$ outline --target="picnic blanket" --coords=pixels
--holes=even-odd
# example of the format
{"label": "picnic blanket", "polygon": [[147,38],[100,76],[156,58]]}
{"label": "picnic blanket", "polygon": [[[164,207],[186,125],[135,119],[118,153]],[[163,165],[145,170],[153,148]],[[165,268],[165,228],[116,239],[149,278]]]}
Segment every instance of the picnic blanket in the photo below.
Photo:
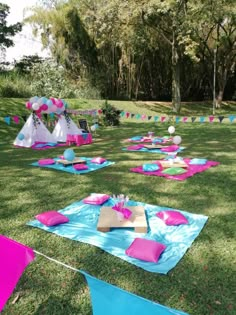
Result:
{"label": "picnic blanket", "polygon": [[[105,233],[97,230],[97,225],[100,212],[101,206],[97,205],[86,204],[81,200],[72,204],[58,211],[69,218],[69,222],[64,224],[50,227],[45,226],[37,220],[29,221],[27,225],[39,228],[69,239],[86,243],[96,246],[113,255],[118,257],[147,271],[156,273],[167,274],[170,270],[174,268],[199,234],[207,221],[207,216],[189,213],[185,211],[179,210],[188,220],[189,224],[174,226],[168,226],[156,216],[156,213],[163,210],[172,210],[174,209],[129,200],[126,206],[135,206],[139,205],[144,207],[148,225],[148,233],[136,233],[132,228],[115,228]],[[133,258],[126,255],[125,251],[135,239],[135,238],[142,238],[154,240],[163,244],[167,247],[158,261],[158,263],[148,262]],[[102,205],[111,207],[115,205],[116,201],[111,197]]]}
{"label": "picnic blanket", "polygon": [[[173,155],[178,153],[184,150],[185,148],[186,147],[172,146],[166,147],[161,149],[156,149],[158,148],[151,149],[145,148],[143,144],[139,144],[135,145],[129,146],[125,148],[122,148],[122,150],[127,151],[147,152],[150,153],[169,154],[173,154]],[[170,149],[169,153],[167,148],[169,148],[172,147],[173,149],[173,151]],[[166,150],[167,149],[167,152]]]}
{"label": "picnic blanket", "polygon": [[[65,166],[62,164],[57,163],[49,165],[39,165],[39,163],[37,162],[32,163],[29,165],[40,167],[49,168],[57,170],[75,174],[83,174],[98,170],[105,167],[115,164],[115,162],[113,162],[106,160],[104,163],[100,164],[93,163],[90,161],[94,158],[80,157],[81,160],[85,160],[88,167],[88,169],[84,170],[77,170],[71,165]],[[57,161],[60,159],[58,158],[54,158],[55,161]]]}
{"label": "picnic blanket", "polygon": [[174,138],[173,137],[167,136],[160,137],[156,136],[152,137],[148,136],[135,136],[126,140],[127,142],[131,142],[138,143],[136,142],[152,143],[152,142],[159,143],[165,143],[170,141]]}
{"label": "picnic blanket", "polygon": [[52,148],[62,146],[66,146],[66,144],[64,143],[57,143],[45,142],[47,143],[43,142],[36,142],[31,148],[31,149],[38,150],[43,150]]}
{"label": "picnic blanket", "polygon": [[188,166],[185,173],[181,174],[173,175],[163,173],[163,168],[159,162],[164,160],[158,160],[152,163],[157,164],[158,164],[159,168],[158,170],[152,171],[144,171],[142,165],[134,168],[131,168],[130,171],[137,173],[138,173],[149,176],[155,176],[164,177],[170,179],[177,180],[181,181],[196,174],[197,173],[203,172],[211,167],[216,166],[220,164],[219,162],[207,160],[205,164],[190,164],[192,159],[190,158],[183,158],[183,160]]}

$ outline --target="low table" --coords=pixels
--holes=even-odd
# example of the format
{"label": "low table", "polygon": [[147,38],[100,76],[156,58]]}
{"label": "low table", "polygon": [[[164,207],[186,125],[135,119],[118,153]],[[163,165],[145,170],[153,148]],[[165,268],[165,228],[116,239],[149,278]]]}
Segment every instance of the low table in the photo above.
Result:
{"label": "low table", "polygon": [[144,145],[144,147],[150,150],[155,149],[159,149],[168,147],[170,145],[153,144],[155,145],[152,144],[150,145]]}
{"label": "low table", "polygon": [[74,160],[70,161],[62,159],[57,160],[56,163],[63,164],[65,166],[76,164],[86,164],[86,161],[84,160],[79,159],[81,158],[75,158]]}
{"label": "low table", "polygon": [[138,233],[147,233],[148,226],[147,224],[144,207],[140,206],[128,206],[127,208],[132,211],[132,215],[129,219],[125,219],[125,218],[121,221],[119,220],[117,215],[117,211],[112,209],[112,207],[102,207],[101,209],[99,218],[97,226],[97,230],[103,232],[109,232],[111,228],[134,228],[135,232]]}
{"label": "low table", "polygon": [[158,161],[161,165],[164,168],[179,167],[184,168],[188,168],[188,165],[183,161],[174,161],[170,162],[170,160],[167,160],[163,161]]}

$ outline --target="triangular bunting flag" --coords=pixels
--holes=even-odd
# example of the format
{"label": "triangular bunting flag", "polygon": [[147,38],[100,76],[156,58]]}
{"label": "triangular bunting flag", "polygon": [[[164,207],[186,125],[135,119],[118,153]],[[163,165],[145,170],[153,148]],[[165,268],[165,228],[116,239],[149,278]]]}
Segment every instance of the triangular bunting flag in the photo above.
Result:
{"label": "triangular bunting flag", "polygon": [[142,120],[146,119],[146,115],[144,114],[141,116]]}
{"label": "triangular bunting flag", "polygon": [[194,122],[196,119],[196,117],[191,117],[191,121]]}
{"label": "triangular bunting flag", "polygon": [[152,118],[152,116],[148,116],[148,120],[151,120]]}
{"label": "triangular bunting flag", "polygon": [[27,115],[23,115],[21,116],[24,121],[26,122],[27,118]]}
{"label": "triangular bunting flag", "polygon": [[11,118],[9,117],[11,116],[6,116],[5,118],[4,116],[4,120],[9,126],[10,124]]}
{"label": "triangular bunting flag", "polygon": [[134,118],[135,114],[131,114],[131,118]]}
{"label": "triangular bunting flag", "polygon": [[154,314],[163,315],[187,315],[187,313],[173,309],[146,299],[137,295],[128,292],[115,286],[93,277],[83,271],[79,271],[84,275],[86,279],[90,289],[93,312],[94,315],[102,315],[106,314],[119,315],[127,314],[134,315]]}
{"label": "triangular bunting flag", "polygon": [[223,122],[224,116],[218,116],[219,121],[221,124],[222,120]]}
{"label": "triangular bunting flag", "polygon": [[209,116],[209,122],[212,123],[215,117],[213,116]]}
{"label": "triangular bunting flag", "polygon": [[2,311],[7,301],[11,295],[16,285],[22,274],[29,263],[34,260],[34,253],[32,249],[26,246],[8,238],[0,234],[0,312]]}
{"label": "triangular bunting flag", "polygon": [[230,123],[232,123],[236,116],[234,115],[230,115],[229,118]]}
{"label": "triangular bunting flag", "polygon": [[19,124],[19,116],[13,116],[13,121],[17,124]]}
{"label": "triangular bunting flag", "polygon": [[183,120],[182,120],[184,123],[187,122],[188,117],[183,117]]}
{"label": "triangular bunting flag", "polygon": [[202,124],[205,120],[205,117],[201,116],[199,119],[199,120]]}
{"label": "triangular bunting flag", "polygon": [[180,117],[176,117],[175,120],[176,123],[179,123],[180,119]]}
{"label": "triangular bunting flag", "polygon": [[120,114],[121,117],[124,117],[125,116],[125,112],[123,110]]}
{"label": "triangular bunting flag", "polygon": [[166,119],[166,117],[164,116],[161,117],[161,122],[164,122]]}
{"label": "triangular bunting flag", "polygon": [[126,118],[129,118],[130,114],[129,112],[126,112]]}
{"label": "triangular bunting flag", "polygon": [[159,118],[159,116],[154,116],[154,121],[157,122]]}
{"label": "triangular bunting flag", "polygon": [[141,118],[141,114],[136,114],[136,119],[140,119]]}
{"label": "triangular bunting flag", "polygon": [[99,115],[102,114],[102,110],[100,109],[99,108],[97,112]]}

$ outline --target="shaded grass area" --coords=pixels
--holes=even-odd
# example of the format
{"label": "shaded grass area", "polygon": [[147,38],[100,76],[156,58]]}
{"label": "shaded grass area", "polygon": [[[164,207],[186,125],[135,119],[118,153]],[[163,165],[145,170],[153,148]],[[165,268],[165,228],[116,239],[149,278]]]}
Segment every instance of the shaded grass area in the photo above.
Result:
{"label": "shaded grass area", "polygon": [[[85,156],[90,157],[101,156],[116,162],[115,165],[84,175],[74,175],[47,169],[33,167],[29,164],[41,158],[50,158],[63,154],[65,148],[58,148],[42,151],[12,147],[12,143],[21,126],[12,124],[8,126],[0,120],[0,182],[1,188],[0,233],[19,241],[49,256],[87,272],[96,277],[146,298],[174,308],[183,310],[193,315],[215,314],[220,315],[235,314],[235,283],[236,241],[235,215],[236,201],[235,195],[236,183],[235,149],[236,145],[236,124],[226,125],[217,123],[209,124],[176,124],[176,134],[181,135],[183,140],[182,145],[187,148],[180,155],[184,157],[202,157],[221,162],[219,166],[181,182],[173,181],[158,177],[150,177],[129,172],[129,168],[137,166],[163,157],[163,155],[122,151],[121,148],[126,145],[123,140],[135,135],[142,135],[151,130],[157,135],[165,135],[169,124],[140,123],[126,120],[117,128],[100,128],[92,145],[73,148],[77,156]],[[174,269],[165,276],[148,272],[136,267],[93,246],[63,238],[26,225],[36,214],[48,210],[57,210],[85,197],[92,192],[115,194],[124,193],[134,200],[156,205],[171,207],[209,216],[209,220],[203,230],[183,258]],[[88,288],[82,276],[37,256],[35,261],[25,271],[3,313],[8,315],[39,315],[92,314],[91,303]],[[8,107],[17,108],[18,101],[11,100],[12,103],[1,103],[1,112],[7,112]],[[16,303],[11,304],[19,292],[21,296]],[[23,114],[19,108],[17,114]]]}

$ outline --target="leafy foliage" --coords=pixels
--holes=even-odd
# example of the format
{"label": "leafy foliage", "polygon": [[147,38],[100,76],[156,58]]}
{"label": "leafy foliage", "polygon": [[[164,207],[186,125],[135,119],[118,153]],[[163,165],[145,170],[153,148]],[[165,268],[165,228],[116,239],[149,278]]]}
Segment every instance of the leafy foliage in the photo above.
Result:
{"label": "leafy foliage", "polygon": [[120,123],[120,115],[121,111],[117,109],[106,101],[105,102],[101,108],[102,110],[102,119],[105,126],[118,126]]}
{"label": "leafy foliage", "polygon": [[60,98],[70,98],[75,96],[73,89],[73,87],[67,79],[66,74],[62,66],[59,66],[50,60],[46,60],[39,64],[35,64],[32,69],[31,76],[34,78],[31,85],[33,95],[43,95],[47,97],[53,96]]}
{"label": "leafy foliage", "polygon": [[5,4],[1,3],[0,4],[0,49],[2,49],[13,46],[14,44],[13,40],[10,38],[13,37],[17,32],[21,31],[22,27],[22,23],[18,23],[8,26],[7,27],[7,23],[6,19],[9,14],[10,10],[9,6]]}

